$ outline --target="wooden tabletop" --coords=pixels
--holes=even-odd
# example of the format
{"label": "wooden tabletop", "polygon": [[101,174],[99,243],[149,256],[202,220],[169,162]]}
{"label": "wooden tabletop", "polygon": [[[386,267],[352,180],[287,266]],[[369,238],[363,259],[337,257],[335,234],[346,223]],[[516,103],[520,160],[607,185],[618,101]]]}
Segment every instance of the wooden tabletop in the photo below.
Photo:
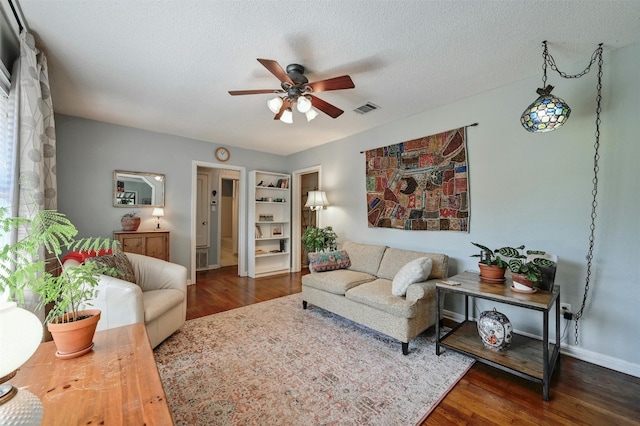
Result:
{"label": "wooden tabletop", "polygon": [[44,408],[43,425],[172,425],[173,421],[148,339],[143,323],[96,332],[94,339],[95,346],[91,352],[78,358],[67,360],[56,359],[54,342],[48,342],[41,344],[35,354],[20,369],[11,382],[14,386],[27,389],[40,398]]}
{"label": "wooden tabletop", "polygon": [[451,281],[459,281],[461,285],[453,286],[437,282],[436,286],[446,291],[460,293],[472,296],[480,296],[487,299],[537,310],[549,310],[559,295],[560,287],[556,285],[551,292],[544,291],[539,289],[534,293],[529,294],[513,291],[511,287],[513,283],[511,279],[507,277],[504,283],[489,283],[481,281],[478,273],[472,272],[463,272],[447,279]]}

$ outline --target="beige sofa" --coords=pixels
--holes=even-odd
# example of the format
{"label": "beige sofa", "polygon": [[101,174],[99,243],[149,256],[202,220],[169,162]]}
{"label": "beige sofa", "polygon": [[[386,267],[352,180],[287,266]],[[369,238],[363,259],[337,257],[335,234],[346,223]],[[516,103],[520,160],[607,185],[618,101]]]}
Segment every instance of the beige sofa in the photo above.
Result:
{"label": "beige sofa", "polygon": [[[184,266],[172,263],[159,259],[132,253],[124,253],[131,264],[135,278],[135,284],[126,280],[105,275],[100,275],[97,297],[89,301],[88,308],[101,310],[101,317],[97,327],[97,331],[123,326],[140,322],[144,322],[151,346],[155,347],[180,328],[184,324],[186,317],[187,270]],[[78,260],[66,260],[64,266],[78,264]]]}
{"label": "beige sofa", "polygon": [[[418,252],[383,246],[345,242],[342,249],[347,252],[351,264],[348,268],[319,272],[312,272],[302,277],[302,288],[303,308],[307,310],[308,304],[312,304],[399,340],[402,344],[402,351],[405,356],[408,352],[408,343],[425,330],[434,325],[436,320],[435,285],[436,281],[448,278],[448,256],[444,254]],[[409,262],[426,257],[431,258],[432,268],[427,280],[410,284],[407,289],[406,296],[396,296],[392,294],[392,282],[397,273]]]}

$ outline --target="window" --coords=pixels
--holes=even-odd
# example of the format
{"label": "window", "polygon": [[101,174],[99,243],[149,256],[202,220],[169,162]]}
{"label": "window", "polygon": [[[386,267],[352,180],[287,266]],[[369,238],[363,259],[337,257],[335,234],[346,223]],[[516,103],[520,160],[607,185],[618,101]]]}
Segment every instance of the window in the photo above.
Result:
{"label": "window", "polygon": [[[10,207],[12,203],[14,180],[14,172],[15,168],[14,159],[15,156],[13,139],[10,134],[10,128],[9,101],[10,75],[0,61],[0,207]],[[0,235],[0,248],[9,242],[10,234]],[[11,209],[9,215],[13,215]]]}

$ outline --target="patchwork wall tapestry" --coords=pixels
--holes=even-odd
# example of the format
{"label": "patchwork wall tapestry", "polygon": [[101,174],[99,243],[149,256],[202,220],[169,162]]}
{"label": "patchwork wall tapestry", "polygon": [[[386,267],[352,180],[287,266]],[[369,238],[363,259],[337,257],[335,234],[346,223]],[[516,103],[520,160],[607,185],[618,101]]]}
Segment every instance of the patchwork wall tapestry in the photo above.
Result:
{"label": "patchwork wall tapestry", "polygon": [[457,129],[396,144],[366,151],[366,180],[369,227],[393,228],[409,230],[454,231],[468,232],[470,215],[469,208],[469,190],[467,168],[466,127]]}

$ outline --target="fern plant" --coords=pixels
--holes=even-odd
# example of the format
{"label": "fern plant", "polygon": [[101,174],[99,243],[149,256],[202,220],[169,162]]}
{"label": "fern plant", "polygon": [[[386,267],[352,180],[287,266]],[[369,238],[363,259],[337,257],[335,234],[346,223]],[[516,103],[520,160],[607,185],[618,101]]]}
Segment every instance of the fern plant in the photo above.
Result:
{"label": "fern plant", "polygon": [[105,238],[91,238],[75,239],[79,231],[65,215],[53,210],[37,210],[32,219],[9,217],[7,208],[0,208],[0,233],[5,234],[16,231],[19,237],[15,243],[5,245],[0,251],[0,293],[6,293],[9,299],[23,306],[26,289],[40,296],[39,307],[51,303],[52,307],[44,322],[68,322],[78,315],[81,306],[96,296],[96,287],[101,273],[119,273],[111,268],[100,267],[90,262],[62,268],[62,255],[67,251],[98,251],[102,249],[117,249],[117,243]]}

